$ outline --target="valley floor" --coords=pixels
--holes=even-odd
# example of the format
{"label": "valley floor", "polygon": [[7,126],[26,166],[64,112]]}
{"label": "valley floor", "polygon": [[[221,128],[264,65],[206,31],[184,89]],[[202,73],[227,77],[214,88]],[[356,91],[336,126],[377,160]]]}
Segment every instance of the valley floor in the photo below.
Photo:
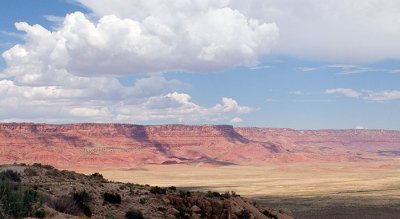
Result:
{"label": "valley floor", "polygon": [[[99,172],[109,179],[117,181],[164,186],[169,186],[173,185],[190,190],[202,190],[233,191],[244,196],[253,198],[260,204],[284,210],[297,218],[400,218],[400,160],[382,162],[321,163],[272,164],[261,166],[243,166],[237,165],[218,167],[212,167],[180,165],[148,165],[133,169],[117,170],[103,170]],[[93,170],[81,170],[81,172],[93,172]]]}

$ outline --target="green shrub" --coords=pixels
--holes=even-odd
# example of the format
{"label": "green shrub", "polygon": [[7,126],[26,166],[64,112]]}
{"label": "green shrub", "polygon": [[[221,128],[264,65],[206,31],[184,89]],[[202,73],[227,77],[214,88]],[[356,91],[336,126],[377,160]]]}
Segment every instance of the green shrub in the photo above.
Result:
{"label": "green shrub", "polygon": [[132,209],[134,210],[130,210],[126,212],[125,217],[128,219],[144,219],[144,217],[141,211],[140,210]]}
{"label": "green shrub", "polygon": [[120,204],[121,202],[121,197],[118,193],[114,193],[116,194],[106,192],[106,193],[103,194],[104,201],[105,201],[112,204]]}

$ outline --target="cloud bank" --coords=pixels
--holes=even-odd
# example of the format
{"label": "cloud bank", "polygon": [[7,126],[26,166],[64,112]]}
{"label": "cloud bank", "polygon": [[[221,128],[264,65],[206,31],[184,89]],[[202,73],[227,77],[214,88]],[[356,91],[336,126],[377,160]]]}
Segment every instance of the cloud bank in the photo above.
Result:
{"label": "cloud bank", "polygon": [[[225,1],[176,1],[172,2],[158,1],[116,1],[112,4],[101,1],[81,2],[86,5],[97,15],[89,16],[80,12],[70,13],[62,19],[46,16],[55,21],[56,29],[49,30],[38,24],[31,25],[25,22],[15,23],[16,28],[25,33],[23,42],[14,46],[2,54],[7,67],[0,73],[0,120],[7,121],[74,122],[85,121],[120,122],[165,121],[205,122],[210,121],[238,121],[237,116],[251,112],[252,108],[240,105],[236,100],[226,97],[212,107],[203,107],[193,102],[189,94],[182,92],[186,85],[176,80],[168,80],[163,76],[164,72],[176,71],[193,72],[210,72],[221,71],[240,66],[254,66],[262,56],[268,53],[280,34],[276,24],[252,18],[231,7]],[[130,86],[123,86],[116,76],[128,76],[143,77]],[[104,4],[105,8],[96,8]],[[106,9],[111,11],[100,13]]]}
{"label": "cloud bank", "polygon": [[335,88],[333,89],[329,89],[325,90],[326,95],[327,94],[339,94],[347,97],[358,98],[362,97],[361,98],[367,101],[378,102],[388,101],[393,100],[400,100],[400,91],[398,90],[378,91],[373,91],[365,90],[359,91],[361,92],[352,89],[346,88]]}
{"label": "cloud bank", "polygon": [[397,43],[400,36],[400,1],[396,0],[305,0],[298,1],[294,0],[252,0],[248,1],[232,0],[231,3],[233,8],[239,8],[246,16],[250,15],[262,21],[266,20],[275,22],[278,26],[280,31],[280,38],[273,53],[292,55],[297,57],[335,62],[350,63],[361,63],[374,62],[386,59],[400,59],[400,44]]}

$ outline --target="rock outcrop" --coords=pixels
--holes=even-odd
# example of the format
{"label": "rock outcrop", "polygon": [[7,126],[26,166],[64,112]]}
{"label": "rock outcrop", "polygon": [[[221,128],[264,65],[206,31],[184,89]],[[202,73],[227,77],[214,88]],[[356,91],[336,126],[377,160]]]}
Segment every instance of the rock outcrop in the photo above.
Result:
{"label": "rock outcrop", "polygon": [[347,161],[370,160],[397,159],[400,155],[400,131],[376,130],[304,130],[261,128],[237,128],[227,125],[204,125],[200,126],[180,125],[159,125],[149,126],[125,124],[81,124],[57,125],[22,123],[2,123],[0,127],[0,163],[30,163],[39,162],[53,165],[57,167],[69,169],[79,167],[127,168],[145,164],[160,164],[164,165],[182,163],[194,163],[208,165],[257,164],[273,162],[328,161]]}

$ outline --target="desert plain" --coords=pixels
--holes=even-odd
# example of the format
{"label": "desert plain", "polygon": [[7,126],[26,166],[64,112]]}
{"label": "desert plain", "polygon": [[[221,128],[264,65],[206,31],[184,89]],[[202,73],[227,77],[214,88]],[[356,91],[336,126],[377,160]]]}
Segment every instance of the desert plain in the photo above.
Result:
{"label": "desert plain", "polygon": [[234,191],[243,196],[251,198],[259,204],[283,210],[298,218],[397,218],[400,213],[400,159],[399,161],[373,162],[301,163],[283,164],[272,164],[260,166],[247,166],[235,165],[216,167],[208,167],[193,165],[147,165],[130,169],[112,169],[100,171],[105,177],[116,181],[165,186],[175,185],[180,188],[190,190],[216,190],[221,192]]}

